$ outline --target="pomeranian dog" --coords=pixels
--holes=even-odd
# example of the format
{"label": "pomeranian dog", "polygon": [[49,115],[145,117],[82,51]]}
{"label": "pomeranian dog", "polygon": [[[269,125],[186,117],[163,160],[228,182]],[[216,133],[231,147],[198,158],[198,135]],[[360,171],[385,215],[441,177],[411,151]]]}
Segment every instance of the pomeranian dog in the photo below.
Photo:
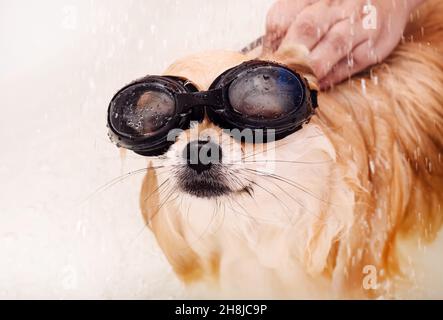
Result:
{"label": "pomeranian dog", "polygon": [[[178,277],[201,298],[395,298],[412,286],[405,259],[396,248],[400,239],[408,239],[420,243],[431,243],[437,236],[443,220],[441,205],[443,198],[443,64],[443,2],[431,0],[412,17],[403,41],[386,61],[318,96],[318,107],[310,122],[282,139],[262,144],[236,140],[207,116],[176,136],[173,144],[159,156],[149,157],[148,169],[141,188],[140,207],[144,218]],[[218,51],[193,55],[177,61],[166,70],[165,75],[186,79],[200,91],[207,90],[216,78],[225,71],[251,59],[250,55],[225,51]],[[316,81],[310,70],[303,48],[286,47],[260,60],[277,62],[302,75],[312,91],[316,90]],[[212,141],[221,160],[215,165],[190,164],[186,159],[187,149],[193,143],[198,145],[203,141]],[[140,99],[153,99],[158,102],[160,97],[144,96]]]}

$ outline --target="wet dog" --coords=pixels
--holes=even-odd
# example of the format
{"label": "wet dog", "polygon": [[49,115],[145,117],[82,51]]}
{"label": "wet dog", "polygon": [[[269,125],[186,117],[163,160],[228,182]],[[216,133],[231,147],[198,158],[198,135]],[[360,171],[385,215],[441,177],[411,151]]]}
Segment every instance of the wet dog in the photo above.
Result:
{"label": "wet dog", "polygon": [[[199,297],[252,298],[327,298],[398,297],[398,292],[410,286],[411,279],[396,245],[401,238],[428,244],[437,237],[443,218],[441,206],[443,182],[443,6],[440,1],[428,1],[410,23],[404,40],[386,61],[319,96],[319,109],[311,121],[300,130],[274,143],[261,145],[237,142],[207,118],[178,135],[176,141],[163,156],[150,158],[147,172],[142,185],[140,204],[144,218],[178,277],[192,288],[199,288]],[[206,90],[220,73],[252,58],[239,53],[220,51],[194,55],[180,60],[169,67],[165,74],[187,78],[201,90]],[[280,62],[304,75],[313,89],[316,85],[302,50],[290,47],[281,49],[272,56],[259,58]],[[186,158],[188,144],[211,140],[221,161],[211,164],[189,164]]]}

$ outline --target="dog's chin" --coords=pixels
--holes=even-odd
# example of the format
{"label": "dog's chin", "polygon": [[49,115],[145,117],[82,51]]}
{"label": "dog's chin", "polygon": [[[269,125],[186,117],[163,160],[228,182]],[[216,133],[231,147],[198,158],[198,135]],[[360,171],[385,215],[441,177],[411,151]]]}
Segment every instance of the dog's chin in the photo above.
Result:
{"label": "dog's chin", "polygon": [[210,199],[214,199],[241,193],[246,193],[251,194],[252,190],[251,186],[247,185],[236,188],[232,187],[220,168],[214,167],[207,171],[199,173],[191,169],[182,169],[176,176],[177,180],[177,184],[180,190],[185,193],[199,198]]}

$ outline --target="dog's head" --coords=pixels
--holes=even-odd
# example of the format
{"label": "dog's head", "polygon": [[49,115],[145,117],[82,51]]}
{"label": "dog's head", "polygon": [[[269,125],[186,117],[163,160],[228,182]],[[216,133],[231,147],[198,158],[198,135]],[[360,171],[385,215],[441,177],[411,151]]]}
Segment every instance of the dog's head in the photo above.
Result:
{"label": "dog's head", "polygon": [[[437,26],[441,21],[441,10],[429,10],[429,14],[421,14],[410,43],[402,43],[385,64],[374,68],[370,74],[361,74],[319,97],[319,112],[303,128],[275,142],[259,144],[235,139],[210,120],[210,115],[186,130],[177,132],[168,150],[160,156],[148,158],[148,169],[141,189],[140,204],[143,216],[177,275],[187,283],[215,281],[228,297],[294,298],[298,287],[309,296],[309,291],[324,292],[339,289],[346,296],[368,294],[362,287],[364,266],[376,266],[381,276],[388,280],[400,270],[394,252],[397,233],[418,232],[430,239],[441,227],[441,165],[441,96],[435,82],[428,79],[441,79],[441,50],[435,50],[431,43],[441,48]],[[180,60],[169,67],[164,74],[186,78],[200,90],[207,90],[216,78],[225,71],[255,57],[232,52],[220,51],[194,55]],[[315,88],[315,80],[307,65],[304,51],[299,48],[283,48],[272,56],[260,58],[279,62],[307,78],[310,86]],[[141,96],[140,105],[147,99],[155,103],[156,96]],[[381,292],[390,288],[388,283],[378,288]],[[151,108],[149,116],[156,118],[156,112]],[[421,77],[410,77],[411,70]],[[137,130],[138,122],[129,125]],[[242,114],[249,113],[245,105]]]}
{"label": "dog's head", "polygon": [[[174,133],[175,142],[161,159],[161,165],[168,168],[170,173],[168,178],[172,184],[176,186],[176,192],[211,201],[219,200],[223,198],[235,199],[246,195],[253,196],[260,188],[268,187],[256,177],[276,175],[284,177],[295,182],[303,182],[308,191],[311,187],[316,175],[312,174],[309,179],[305,179],[311,169],[318,170],[321,163],[330,160],[334,157],[332,148],[322,136],[321,130],[316,125],[306,125],[302,130],[291,135],[285,139],[267,143],[248,143],[241,139],[234,139],[232,132],[226,132],[206,118],[201,122],[193,122],[189,130],[181,131]],[[195,84],[199,90],[206,90],[215,78],[226,70],[238,65],[247,60],[248,56],[234,52],[220,51],[194,55],[178,61],[169,67],[165,74],[186,78]],[[264,58],[289,65],[293,70],[301,73],[306,77],[313,79],[312,73],[305,73],[309,69],[302,64],[299,57],[291,57],[286,53]],[[250,133],[246,131],[238,132],[238,136],[246,135]],[[256,116],[251,112],[250,117]],[[315,83],[311,82],[313,88]],[[247,109],[242,112],[247,113]]]}
{"label": "dog's head", "polygon": [[[216,275],[220,267],[221,250],[233,256],[254,254],[264,264],[268,266],[290,260],[295,255],[304,263],[312,274],[323,272],[333,243],[349,222],[352,203],[345,201],[343,207],[331,208],[331,202],[349,198],[348,189],[341,187],[334,148],[321,126],[312,121],[299,130],[279,140],[267,143],[250,143],[237,139],[206,118],[201,122],[193,123],[190,129],[182,131],[175,135],[175,141],[165,154],[149,159],[148,173],[144,181],[140,201],[144,217],[175,270],[185,281],[191,281],[209,274]],[[182,77],[191,81],[201,90],[207,90],[214,79],[226,70],[251,58],[239,53],[221,51],[194,55],[180,60],[169,67],[165,74]],[[316,89],[315,80],[303,59],[304,53],[292,48],[262,59],[283,63],[306,78],[312,89]],[[276,242],[281,242],[281,250],[276,252],[273,248]],[[237,237],[244,238],[244,244],[239,245]]]}

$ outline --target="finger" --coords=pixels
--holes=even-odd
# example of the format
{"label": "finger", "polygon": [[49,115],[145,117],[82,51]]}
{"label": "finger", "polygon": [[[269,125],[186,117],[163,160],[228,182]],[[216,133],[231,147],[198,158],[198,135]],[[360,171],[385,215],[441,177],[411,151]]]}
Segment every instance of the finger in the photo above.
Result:
{"label": "finger", "polygon": [[281,38],[280,32],[277,31],[277,30],[270,33],[267,33],[264,38],[263,45],[263,50],[262,54],[267,55],[265,54],[269,54],[275,51],[278,47],[278,39]]}
{"label": "finger", "polygon": [[346,58],[344,58],[332,68],[332,69],[321,81],[320,79],[319,85],[321,90],[325,90],[345,80],[350,78],[355,70],[354,68],[350,66],[350,61]]}
{"label": "finger", "polygon": [[[275,51],[277,42],[279,38],[282,38],[287,29],[290,25],[292,20],[295,19],[295,15],[298,13],[297,11],[299,4],[295,2],[291,4],[286,0],[279,0],[274,3],[271,8],[268,12],[266,19],[266,30],[264,40],[263,48],[264,52],[271,52]],[[293,11],[291,6],[297,6]]]}
{"label": "finger", "polygon": [[371,41],[365,41],[365,42],[356,47],[353,51],[350,58],[342,59],[339,63],[334,66],[327,76],[320,80],[320,86],[322,90],[326,89],[345,80],[350,78],[355,74],[364,70],[368,67],[380,61],[380,57],[377,55],[373,45]]}
{"label": "finger", "polygon": [[264,40],[264,51],[267,52],[271,51],[272,52],[276,50],[291,24],[304,7],[319,0],[300,0],[296,1],[292,0],[278,0],[274,4],[268,12],[266,19],[266,30]]}
{"label": "finger", "polygon": [[361,24],[352,24],[350,18],[339,22],[333,26],[311,52],[310,58],[312,67],[317,77],[320,79],[324,78],[331,70],[333,66],[334,66],[350,54],[354,47],[367,40],[370,35],[361,26]]}
{"label": "finger", "polygon": [[286,35],[282,41],[282,46],[286,43],[294,43],[301,44],[311,50],[333,25],[337,23],[341,18],[341,13],[338,7],[330,4],[333,2],[323,1],[318,1],[304,8],[302,12],[298,15],[287,31]]}

